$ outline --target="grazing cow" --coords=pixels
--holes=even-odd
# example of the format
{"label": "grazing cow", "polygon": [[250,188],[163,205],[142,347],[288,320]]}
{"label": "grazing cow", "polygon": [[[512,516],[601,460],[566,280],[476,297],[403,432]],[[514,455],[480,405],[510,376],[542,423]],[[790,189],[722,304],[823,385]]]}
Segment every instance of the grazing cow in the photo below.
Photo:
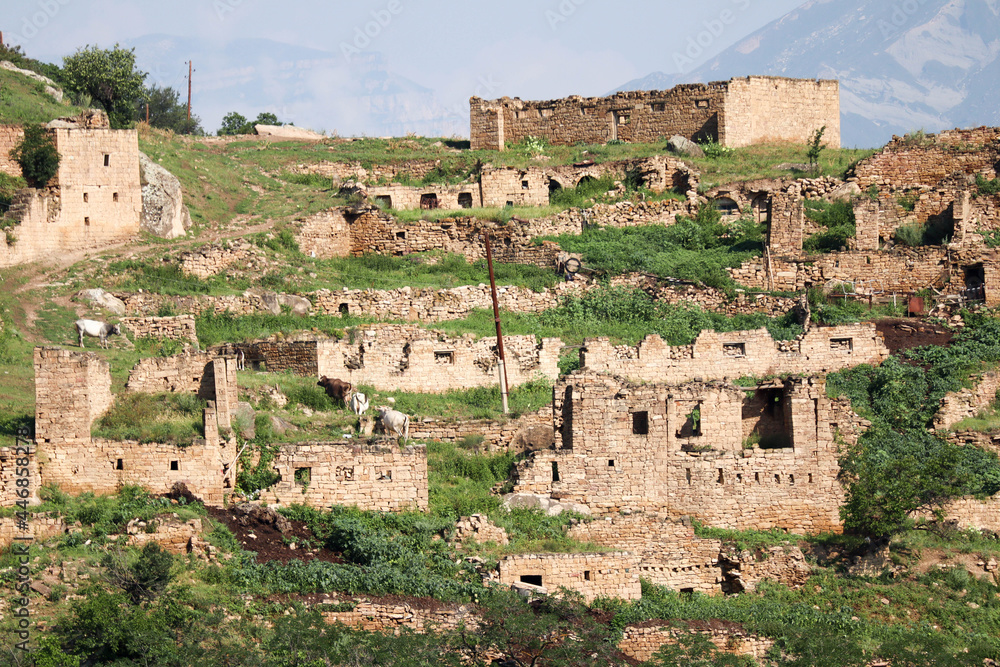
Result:
{"label": "grazing cow", "polygon": [[409,428],[410,420],[408,416],[398,411],[382,406],[379,410],[379,417],[383,430],[387,433],[392,433],[399,437],[403,437],[404,441],[409,439]]}
{"label": "grazing cow", "polygon": [[323,375],[317,384],[325,389],[328,396],[333,399],[340,400],[345,406],[351,394],[352,387],[351,383],[342,381],[338,379],[331,379]]}
{"label": "grazing cow", "polygon": [[107,337],[111,335],[121,335],[120,325],[112,325],[98,321],[85,319],[80,319],[75,322],[75,327],[78,334],[80,347],[84,347],[84,336],[94,337],[98,337],[104,348],[107,349]]}
{"label": "grazing cow", "polygon": [[365,413],[369,408],[369,400],[364,394],[359,392],[352,395],[350,402],[350,409],[359,416]]}

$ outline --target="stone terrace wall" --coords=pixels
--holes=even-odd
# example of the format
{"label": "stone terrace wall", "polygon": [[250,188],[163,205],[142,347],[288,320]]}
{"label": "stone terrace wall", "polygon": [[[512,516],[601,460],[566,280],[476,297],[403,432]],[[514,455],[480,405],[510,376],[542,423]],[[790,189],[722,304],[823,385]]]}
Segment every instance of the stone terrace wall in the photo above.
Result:
{"label": "stone terrace wall", "polygon": [[777,141],[788,141],[806,145],[814,132],[825,126],[823,144],[833,148],[840,148],[840,111],[839,82],[835,80],[807,80],[776,77],[751,76],[729,80],[725,100],[725,109],[720,131],[720,142],[727,146],[740,147]]}
{"label": "stone terrace wall", "polygon": [[968,528],[993,532],[1000,532],[1000,493],[983,501],[977,499],[973,497],[967,497],[955,500],[945,505],[944,512],[946,519],[957,521],[960,528],[964,529]]}
{"label": "stone terrace wall", "polygon": [[[721,627],[704,630],[700,629],[687,630],[669,622],[648,623],[626,626],[618,646],[624,654],[640,662],[648,661],[665,644],[675,644],[686,632],[706,634],[713,645],[722,650],[737,655],[748,655],[759,661],[764,659],[774,643],[773,639],[749,634],[736,624],[731,624],[712,620],[708,625],[717,624]],[[690,622],[679,621],[682,626]]]}
{"label": "stone terrace wall", "polygon": [[637,381],[664,382],[682,382],[696,378],[715,379],[789,374],[829,372],[865,363],[878,364],[890,356],[887,348],[872,322],[831,327],[814,327],[795,341],[775,342],[766,329],[721,333],[708,330],[701,332],[693,345],[670,347],[657,335],[649,335],[637,346],[612,346],[607,338],[586,339],[581,350],[581,367],[589,370],[618,375]]}
{"label": "stone terrace wall", "polygon": [[[431,209],[457,210],[483,206],[481,190],[479,183],[464,183],[459,185],[430,184],[423,186],[407,186],[395,184],[384,186],[376,186],[368,189],[369,200],[380,203],[383,209],[404,210]],[[548,191],[545,187],[545,203],[547,203]],[[426,200],[433,196],[432,203]]]}
{"label": "stone terrace wall", "polygon": [[883,149],[871,157],[857,164],[853,174],[862,190],[874,184],[882,190],[902,190],[937,184],[957,171],[971,176],[983,170],[992,170],[997,161],[1000,135],[1000,128],[981,127],[976,129],[947,131],[934,135],[928,135],[921,140],[896,137]]}
{"label": "stone terrace wall", "polygon": [[332,208],[305,218],[299,222],[296,240],[302,253],[314,257],[325,259],[350,256],[351,252],[351,246],[349,225],[342,208]]}
{"label": "stone terrace wall", "polygon": [[[389,439],[381,442],[357,443],[308,443],[282,444],[274,466],[280,475],[279,483],[261,492],[262,502],[288,505],[296,503],[325,508],[331,505],[346,505],[374,511],[426,510],[428,506],[427,454],[424,445],[411,445],[401,449]],[[308,473],[300,472],[297,481],[296,472],[307,468]]]}
{"label": "stone terrace wall", "polygon": [[969,417],[974,417],[997,400],[997,392],[1000,388],[1000,372],[987,372],[978,378],[973,388],[948,393],[940,400],[940,407],[933,420],[934,429],[948,429],[958,422]]}
{"label": "stone terrace wall", "polygon": [[[456,338],[448,338],[429,330],[411,326],[383,325],[357,331],[354,340],[322,341],[318,343],[318,374],[349,381],[356,385],[371,385],[380,390],[395,390],[438,393],[449,390],[492,385],[499,379],[496,337],[477,339],[471,334]],[[542,376],[554,381],[559,375],[558,362],[563,343],[558,339],[543,339],[539,345],[535,336],[509,336],[504,339],[508,385],[513,387]]]}
{"label": "stone terrace wall", "polygon": [[568,531],[568,536],[579,541],[626,550],[637,555],[639,560],[637,567],[640,577],[675,590],[690,589],[707,594],[715,594],[721,592],[722,574],[718,559],[722,544],[720,540],[696,538],[692,527],[665,514],[638,514],[610,516],[574,526]]}
{"label": "stone terrace wall", "polygon": [[112,404],[110,364],[95,353],[79,352],[48,347],[35,347],[34,352],[35,396],[35,439],[38,444],[90,441],[92,422],[103,414]]}
{"label": "stone terrace wall", "polygon": [[[29,444],[27,453],[24,445],[20,446],[0,447],[0,507],[15,507],[19,500],[27,500],[29,504],[34,505],[42,503],[38,493],[41,487],[42,481],[40,476],[37,447],[33,444]],[[28,479],[28,498],[22,498],[18,497],[18,491],[25,487],[18,487],[18,480]],[[3,537],[7,528],[3,522],[7,519],[0,519],[0,548],[4,547]]]}
{"label": "stone terrace wall", "polygon": [[10,151],[22,140],[24,135],[21,126],[9,125],[0,125],[0,171],[10,176],[17,177],[21,177],[22,174],[20,165],[9,157]]}
{"label": "stone terrace wall", "polygon": [[[64,533],[68,528],[62,517],[53,517],[41,515],[32,515],[28,522],[28,528],[35,541],[40,541]],[[18,521],[16,517],[0,517],[0,549],[7,549],[17,538],[26,534],[18,528]]]}
{"label": "stone terrace wall", "polygon": [[193,315],[188,314],[179,316],[163,317],[142,317],[122,318],[119,324],[131,331],[135,338],[147,337],[179,340],[189,343],[197,350],[198,343],[195,319]]}
{"label": "stone terrace wall", "polygon": [[[844,495],[838,481],[837,446],[832,437],[830,407],[823,378],[792,378],[773,388],[763,387],[747,399],[746,388],[718,383],[690,383],[682,385],[632,384],[624,379],[580,370],[564,378],[554,389],[556,425],[563,442],[556,450],[537,450],[515,466],[515,493],[539,493],[558,498],[563,503],[586,503],[594,515],[605,516],[624,511],[662,511],[677,517],[688,515],[710,526],[739,529],[779,527],[798,532],[840,531],[838,509]],[[744,448],[744,419],[754,422],[753,430],[776,429],[785,437],[775,449]],[[746,413],[759,391],[773,391],[774,414]],[[691,416],[696,408],[701,414],[696,425]]]}
{"label": "stone terrace wall", "polygon": [[264,251],[244,239],[238,239],[222,245],[211,244],[194,251],[182,253],[179,257],[180,268],[183,272],[201,278],[205,278],[222,273],[229,267],[233,265],[238,265],[241,271],[263,270],[265,266]]}
{"label": "stone terrace wall", "polygon": [[526,414],[512,421],[495,420],[447,421],[427,417],[418,421],[411,421],[410,436],[416,440],[436,440],[444,442],[456,442],[464,439],[468,436],[483,436],[483,448],[487,451],[523,451],[529,448],[550,446],[553,442],[552,417],[551,406],[545,406],[535,413]]}
{"label": "stone terrace wall", "polygon": [[559,586],[580,592],[588,603],[599,597],[610,597],[628,600],[641,598],[637,558],[626,552],[615,553],[537,554],[509,555],[501,559],[499,565],[499,579],[503,584],[530,583],[524,577],[540,577],[540,585],[554,593]]}
{"label": "stone terrace wall", "polygon": [[390,604],[362,600],[357,602],[352,610],[335,612],[321,611],[324,620],[330,624],[338,623],[370,632],[397,632],[404,628],[419,633],[454,630],[463,625],[470,630],[474,630],[478,625],[478,619],[473,606],[467,605],[443,604],[435,601],[427,608],[422,608],[412,602],[405,602]]}

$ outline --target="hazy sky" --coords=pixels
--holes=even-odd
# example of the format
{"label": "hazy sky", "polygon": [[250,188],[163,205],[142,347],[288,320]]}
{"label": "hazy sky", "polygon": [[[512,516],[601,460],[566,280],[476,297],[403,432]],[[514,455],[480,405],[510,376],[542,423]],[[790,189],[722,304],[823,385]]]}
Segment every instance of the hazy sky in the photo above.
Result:
{"label": "hazy sky", "polygon": [[[141,0],[4,0],[0,8],[0,25],[6,42],[20,44],[30,56],[56,62],[85,44],[109,45],[133,42],[146,35],[163,34],[192,39],[210,49],[241,38],[261,38],[330,52],[345,63],[359,54],[382,53],[387,70],[434,91],[440,104],[448,108],[463,106],[474,93],[484,97],[517,96],[527,99],[548,99],[572,94],[601,95],[630,80],[659,70],[669,73],[691,69],[728,46],[802,3],[798,0],[711,0],[681,3],[596,0],[513,0],[490,4],[464,0],[358,0],[343,3],[318,0],[271,2],[260,0]],[[182,56],[167,62],[150,61],[141,51],[136,54],[160,83],[182,88],[186,72]],[[222,99],[201,109],[206,128],[216,128]],[[288,91],[274,89],[271,102],[278,109]],[[201,77],[212,77],[196,60],[195,93]],[[303,109],[289,106],[289,113],[303,114]]]}

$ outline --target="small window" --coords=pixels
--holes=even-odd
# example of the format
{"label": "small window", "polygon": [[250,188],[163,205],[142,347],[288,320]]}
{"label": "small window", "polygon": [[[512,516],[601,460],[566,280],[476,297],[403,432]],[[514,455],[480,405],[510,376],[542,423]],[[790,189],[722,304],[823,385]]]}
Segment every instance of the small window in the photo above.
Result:
{"label": "small window", "polygon": [[90,220],[89,216],[85,217],[84,218],[84,222],[85,226],[90,226]]}
{"label": "small window", "polygon": [[103,159],[103,163],[105,167],[109,167],[110,165],[110,155],[108,154],[104,154]]}
{"label": "small window", "polygon": [[710,101],[707,99],[699,99],[701,100],[696,100],[695,104],[696,108],[705,109],[710,107]]}
{"label": "small window", "polygon": [[512,201],[507,201],[505,205],[508,208],[513,208],[514,204],[514,202]]}
{"label": "small window", "polygon": [[808,483],[812,484],[813,482],[813,475],[812,473],[808,473]]}
{"label": "small window", "polygon": [[397,231],[395,235],[396,239],[401,240],[405,240],[406,238],[406,232],[404,231]]}
{"label": "small window", "polygon": [[754,475],[754,481],[759,484],[760,482],[759,472],[755,472]]}
{"label": "small window", "polygon": [[464,209],[468,209],[473,207],[473,197],[471,193],[460,193],[458,196],[458,203],[459,207]]}
{"label": "small window", "polygon": [[523,190],[528,190],[529,188],[529,181],[527,180],[522,180],[521,182],[521,186]]}
{"label": "small window", "polygon": [[85,192],[83,194],[83,201],[84,203],[88,203],[89,201],[89,193]]}
{"label": "small window", "polygon": [[354,480],[354,466],[337,466],[335,469],[335,478],[339,481],[347,482]]}
{"label": "small window", "polygon": [[689,587],[687,588],[682,588],[680,589],[680,593],[684,595],[693,596],[694,592],[694,588]]}
{"label": "small window", "polygon": [[116,461],[115,469],[118,470],[123,470],[124,468],[123,463],[123,459],[119,457]]}
{"label": "small window", "polygon": [[724,484],[724,471],[722,468],[718,469],[718,474],[717,483],[720,484]]}
{"label": "small window", "polygon": [[585,570],[583,574],[585,582],[586,581],[593,581],[592,576],[592,571],[589,570]]}
{"label": "small window", "polygon": [[392,209],[392,201],[391,196],[387,195],[375,195],[375,201],[376,205],[381,209]]}
{"label": "small window", "polygon": [[686,468],[686,480],[689,485],[692,484],[692,473],[690,468]]}
{"label": "small window", "polygon": [[660,113],[665,111],[665,103],[651,103],[651,111]]}
{"label": "small window", "polygon": [[560,477],[558,467],[558,463],[554,461],[551,463],[552,469],[552,482],[560,482]]}
{"label": "small window", "polygon": [[775,473],[777,474],[774,475],[774,480],[776,484],[780,484],[781,482],[780,478],[780,474]]}
{"label": "small window", "polygon": [[114,192],[113,195],[113,202],[117,203],[119,200],[119,194],[116,192]]}
{"label": "small window", "polygon": [[795,482],[794,474],[789,474],[789,484],[794,486]]}
{"label": "small window", "polygon": [[435,351],[434,354],[435,363],[439,365],[453,365],[455,362],[455,353],[452,351]]}
{"label": "small window", "polygon": [[311,468],[307,467],[296,468],[294,472],[294,482],[296,486],[306,487],[309,485],[311,477]]}
{"label": "small window", "polygon": [[540,587],[544,586],[543,585],[543,579],[542,575],[522,575],[520,578],[520,582],[523,583]]}
{"label": "small window", "polygon": [[723,345],[723,350],[724,356],[728,357],[741,358],[746,356],[745,343],[727,343]]}
{"label": "small window", "polygon": [[849,353],[853,351],[853,338],[841,338],[837,339],[831,339],[830,344],[831,350],[836,351]]}
{"label": "small window", "polygon": [[648,411],[642,411],[640,412],[634,412],[632,416],[632,430],[633,434],[642,435],[647,435],[649,432],[649,426]]}
{"label": "small window", "polygon": [[615,460],[611,459],[609,460],[608,461],[608,467],[610,468],[614,468],[615,466]]}
{"label": "small window", "polygon": [[170,463],[170,470],[173,471],[178,471],[179,469],[179,461],[175,460],[171,460]]}
{"label": "small window", "polygon": [[339,311],[340,315],[345,317],[349,315],[349,304],[345,303],[341,303],[339,306]]}
{"label": "small window", "polygon": [[420,206],[421,210],[431,210],[439,208],[439,203],[437,195],[434,193],[429,193],[425,194],[422,194],[420,200]]}
{"label": "small window", "polygon": [[392,471],[393,470],[389,469],[377,471],[376,478],[378,481],[387,482],[392,482]]}

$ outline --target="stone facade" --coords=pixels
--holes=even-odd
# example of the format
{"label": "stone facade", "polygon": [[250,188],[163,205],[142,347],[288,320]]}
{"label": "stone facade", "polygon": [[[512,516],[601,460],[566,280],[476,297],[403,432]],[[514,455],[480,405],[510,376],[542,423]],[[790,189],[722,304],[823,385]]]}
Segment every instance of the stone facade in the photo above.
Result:
{"label": "stone facade", "polygon": [[676,383],[700,378],[707,379],[736,378],[746,376],[761,377],[794,373],[826,373],[861,364],[881,364],[890,354],[873,323],[866,322],[832,327],[814,327],[793,341],[775,342],[766,329],[720,333],[710,330],[702,331],[693,345],[670,347],[657,335],[649,335],[637,346],[612,346],[607,338],[586,339],[581,350],[581,367],[591,371],[620,375],[635,381]]}
{"label": "stone facade", "polygon": [[118,323],[123,327],[127,328],[135,338],[145,338],[143,337],[179,340],[191,345],[196,349],[199,345],[197,336],[195,316],[189,314],[177,316],[165,317],[140,317],[122,318]]}
{"label": "stone facade", "polygon": [[687,625],[701,625],[697,622],[676,621],[672,623],[666,622],[649,622],[624,627],[623,637],[618,646],[624,654],[640,662],[651,660],[654,654],[665,644],[675,644],[684,633],[701,633],[707,635],[709,641],[719,649],[737,655],[749,656],[756,660],[764,660],[774,643],[773,639],[750,634],[737,624],[714,621],[708,623],[720,626],[707,629],[686,629]]}
{"label": "stone facade", "polygon": [[579,142],[604,144],[612,140],[653,143],[677,134],[695,141],[717,140],[721,145],[737,147],[770,141],[793,141],[805,144],[815,130],[826,125],[825,144],[834,147],[840,146],[839,82],[835,81],[802,80],[756,76],[706,84],[683,84],[666,91],[630,91],[603,98],[583,98],[578,96],[542,102],[529,102],[510,98],[488,101],[475,97],[470,99],[471,146],[473,150],[501,150],[530,136],[543,138],[555,145],[571,145]]}
{"label": "stone facade", "polygon": [[690,516],[712,526],[739,529],[776,527],[796,532],[813,533],[841,530],[837,509],[844,498],[838,479],[837,448],[831,430],[830,404],[822,378],[793,378],[749,388],[714,382],[696,382],[680,385],[652,384],[636,385],[618,377],[579,371],[564,378],[554,389],[557,438],[557,449],[534,451],[516,465],[514,493],[546,494],[562,502],[587,504],[594,515],[605,516],[624,511],[667,512],[671,517]]}
{"label": "stone facade", "polygon": [[425,446],[411,445],[401,449],[391,439],[366,443],[300,443],[283,445],[274,465],[281,478],[276,484],[262,492],[262,500],[270,504],[304,504],[317,507],[328,507],[332,505],[347,505],[374,511],[426,510],[428,506],[427,456]]}
{"label": "stone facade", "polygon": [[543,587],[550,593],[555,593],[560,586],[581,593],[588,603],[599,597],[613,597],[627,600],[641,598],[637,557],[625,552],[607,553],[535,554],[507,555],[499,561],[499,580],[505,584],[526,584]]}
{"label": "stone facade", "polygon": [[56,348],[36,347],[34,351],[35,383],[35,440],[39,447],[70,442],[90,440],[92,422],[105,413],[112,404],[110,365],[96,353],[71,351]]}
{"label": "stone facade", "polygon": [[[238,399],[237,394],[236,365],[232,358],[222,359],[209,352],[186,353],[169,357],[152,357],[141,360],[131,371],[126,386],[127,391],[143,393],[176,392],[191,392],[206,400],[219,402],[235,408]],[[217,388],[221,385],[227,389],[224,395],[219,395]],[[224,374],[224,382],[220,382],[219,373]]]}
{"label": "stone facade", "polygon": [[56,178],[44,189],[26,189],[16,192],[9,214],[19,223],[10,229],[16,238],[15,244],[0,244],[0,267],[35,261],[59,252],[92,248],[133,238],[140,232],[142,201],[139,171],[139,154],[136,130],[60,128],[51,131],[61,158]]}
{"label": "stone facade", "polygon": [[263,251],[248,241],[241,239],[237,239],[223,244],[210,244],[195,251],[186,252],[180,255],[179,260],[180,268],[184,273],[201,278],[205,278],[222,273],[230,266],[238,265],[241,270],[250,271],[263,269],[265,260]]}
{"label": "stone facade", "polygon": [[[455,339],[415,326],[382,325],[356,331],[351,338],[338,341],[327,340],[318,342],[318,374],[351,382],[356,386],[368,384],[380,390],[440,393],[448,390],[495,385],[499,379],[496,337],[477,339],[471,334]],[[506,336],[504,340],[507,381],[511,388],[540,377],[553,381],[559,376],[558,362],[563,343],[558,339],[544,339],[539,343],[535,336]]]}
{"label": "stone facade", "polygon": [[9,156],[11,150],[23,139],[24,135],[23,130],[21,126],[8,125],[0,125],[0,171],[10,176],[17,177],[22,177],[20,165]]}
{"label": "stone facade", "polygon": [[419,633],[431,631],[444,631],[457,629],[460,625],[469,630],[474,630],[478,625],[478,618],[472,605],[443,604],[435,601],[428,607],[420,607],[417,600],[392,604],[380,603],[363,599],[348,604],[354,607],[348,611],[320,611],[324,619],[329,624],[341,624],[370,632],[398,632],[404,629]]}

